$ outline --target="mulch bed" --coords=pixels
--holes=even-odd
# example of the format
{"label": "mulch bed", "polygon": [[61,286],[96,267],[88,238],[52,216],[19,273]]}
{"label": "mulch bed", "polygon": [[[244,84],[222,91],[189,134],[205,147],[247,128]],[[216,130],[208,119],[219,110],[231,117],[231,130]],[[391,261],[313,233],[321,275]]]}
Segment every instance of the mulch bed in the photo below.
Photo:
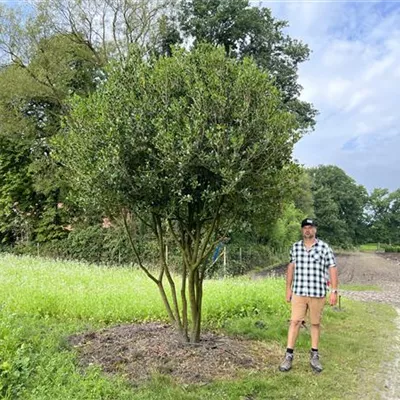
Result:
{"label": "mulch bed", "polygon": [[233,379],[247,372],[261,371],[269,367],[277,368],[281,354],[281,349],[276,345],[270,345],[260,342],[230,337],[209,332],[203,335],[200,343],[194,344],[185,343],[170,325],[159,323],[147,323],[143,324],[122,325],[95,332],[91,332],[70,337],[69,342],[78,352],[82,366],[86,367],[94,364],[99,366],[108,374],[116,374],[125,376],[129,380],[136,383],[143,382],[151,378],[153,374],[165,374],[171,377],[180,384],[203,384],[218,380]]}

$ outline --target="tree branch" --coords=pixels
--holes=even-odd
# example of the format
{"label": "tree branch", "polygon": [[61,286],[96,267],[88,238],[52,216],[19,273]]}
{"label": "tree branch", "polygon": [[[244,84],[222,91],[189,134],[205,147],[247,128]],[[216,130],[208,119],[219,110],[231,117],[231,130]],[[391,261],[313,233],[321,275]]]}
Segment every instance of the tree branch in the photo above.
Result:
{"label": "tree branch", "polygon": [[[221,208],[225,198],[224,194],[221,198],[219,202],[211,225],[207,233],[204,241],[200,251],[200,256],[196,262],[197,263],[193,266],[196,270],[204,259],[204,254],[209,243],[212,234],[215,230],[219,217],[219,212]],[[208,252],[212,251],[209,248]]]}
{"label": "tree branch", "polygon": [[175,283],[170,273],[168,265],[165,258],[165,252],[164,254],[165,247],[162,228],[161,221],[160,217],[153,213],[154,224],[155,224],[157,231],[157,236],[159,244],[160,256],[161,263],[171,289],[172,299],[174,305],[175,315],[175,320],[181,330],[182,328],[182,324],[180,315]]}
{"label": "tree branch", "polygon": [[126,215],[124,211],[122,211],[122,213],[124,224],[125,229],[128,236],[129,241],[138,261],[139,266],[152,281],[159,285],[159,280],[149,272],[149,271],[143,264],[137,249],[135,245],[130,231],[127,222]]}

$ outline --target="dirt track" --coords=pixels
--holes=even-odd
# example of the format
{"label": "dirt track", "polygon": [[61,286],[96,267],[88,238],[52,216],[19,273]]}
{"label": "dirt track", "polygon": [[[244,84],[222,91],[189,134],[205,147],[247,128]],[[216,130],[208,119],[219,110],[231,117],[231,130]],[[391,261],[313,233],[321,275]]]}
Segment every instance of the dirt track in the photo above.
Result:
{"label": "dirt track", "polygon": [[386,303],[392,305],[396,308],[398,315],[396,322],[398,328],[397,334],[393,339],[392,349],[388,350],[394,354],[394,359],[390,362],[382,366],[382,375],[377,378],[385,381],[384,390],[380,392],[380,398],[386,400],[400,400],[400,376],[399,372],[400,362],[400,253],[379,254],[369,253],[354,253],[347,255],[340,255],[336,258],[339,270],[339,280],[340,284],[356,284],[378,286],[381,291],[353,291],[339,290],[343,296],[362,301],[370,301]]}
{"label": "dirt track", "polygon": [[388,303],[400,309],[400,253],[381,254],[369,253],[354,253],[346,255],[339,255],[337,258],[340,285],[346,284],[365,285],[371,285],[380,287],[380,291],[340,291],[344,296],[363,301],[371,301]]}

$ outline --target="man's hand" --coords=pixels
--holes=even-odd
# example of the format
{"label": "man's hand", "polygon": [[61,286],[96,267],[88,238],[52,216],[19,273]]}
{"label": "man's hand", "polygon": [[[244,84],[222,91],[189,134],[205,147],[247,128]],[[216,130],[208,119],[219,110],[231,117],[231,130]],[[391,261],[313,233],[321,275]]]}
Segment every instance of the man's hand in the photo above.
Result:
{"label": "man's hand", "polygon": [[329,302],[331,306],[332,306],[336,305],[337,301],[338,294],[333,292],[331,292],[330,295]]}
{"label": "man's hand", "polygon": [[292,296],[292,291],[289,287],[287,290],[286,288],[286,300],[287,302],[291,302]]}

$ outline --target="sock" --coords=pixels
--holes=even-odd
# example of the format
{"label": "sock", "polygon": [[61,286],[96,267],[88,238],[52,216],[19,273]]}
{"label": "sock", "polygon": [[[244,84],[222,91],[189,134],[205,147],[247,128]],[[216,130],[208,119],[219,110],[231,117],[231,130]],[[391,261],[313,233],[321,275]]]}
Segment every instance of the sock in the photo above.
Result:
{"label": "sock", "polygon": [[314,352],[318,352],[318,349],[312,348],[311,347],[311,351]]}
{"label": "sock", "polygon": [[290,348],[287,348],[286,351],[287,353],[292,354],[293,354],[294,350]]}

